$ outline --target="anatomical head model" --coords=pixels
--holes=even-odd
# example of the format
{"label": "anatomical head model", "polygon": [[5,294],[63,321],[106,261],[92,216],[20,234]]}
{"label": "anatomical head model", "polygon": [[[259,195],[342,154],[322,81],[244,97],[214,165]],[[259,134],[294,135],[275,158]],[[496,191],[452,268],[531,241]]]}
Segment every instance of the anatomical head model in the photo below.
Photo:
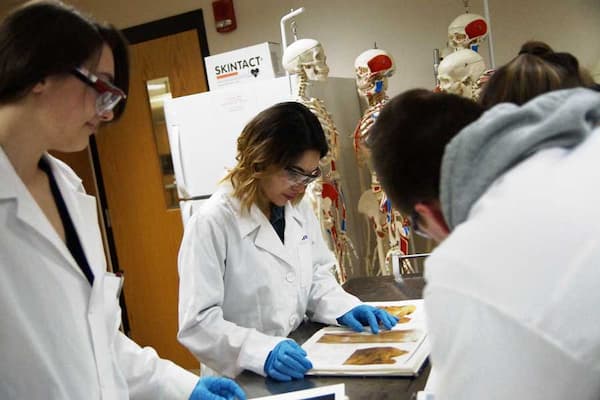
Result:
{"label": "anatomical head model", "polygon": [[369,49],[359,55],[355,60],[355,68],[357,88],[360,95],[367,98],[369,105],[374,105],[371,103],[379,97],[385,97],[385,92],[387,88],[387,78],[391,77],[395,71],[395,63],[390,54],[383,50],[379,49]]}
{"label": "anatomical head model", "polygon": [[367,50],[360,54],[355,60],[354,66],[355,68],[357,89],[359,94],[366,99],[368,107],[365,111],[354,133],[354,139],[353,143],[359,166],[363,165],[365,161],[368,161],[368,149],[363,145],[363,141],[366,140],[370,126],[374,123],[381,109],[388,98],[386,94],[388,83],[387,79],[393,75],[395,71],[395,62],[389,53],[383,50],[374,48]]}
{"label": "anatomical head model", "polygon": [[292,43],[285,50],[282,59],[283,67],[291,74],[299,74],[306,73],[308,80],[326,80],[329,73],[329,68],[326,63],[326,57],[322,46],[317,40],[311,39],[299,39]]}
{"label": "anatomical head model", "polygon": [[478,94],[475,89],[477,81],[486,69],[485,63],[483,59],[477,52],[466,49],[462,49],[446,56],[441,62],[438,69],[438,73],[439,87],[441,91],[475,99]]}
{"label": "anatomical head model", "polygon": [[488,23],[482,16],[470,13],[465,13],[455,18],[450,24],[448,28],[448,45],[455,50],[466,49],[470,49],[477,50],[477,46],[483,42],[487,36],[488,32]]}

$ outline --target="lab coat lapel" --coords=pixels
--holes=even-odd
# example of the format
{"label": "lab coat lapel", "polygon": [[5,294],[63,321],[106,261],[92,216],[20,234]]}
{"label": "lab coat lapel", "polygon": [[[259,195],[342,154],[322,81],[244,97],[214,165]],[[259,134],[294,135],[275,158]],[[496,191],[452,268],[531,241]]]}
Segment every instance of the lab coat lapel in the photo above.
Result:
{"label": "lab coat lapel", "polygon": [[[16,215],[17,219],[35,231],[42,237],[49,242],[52,246],[67,262],[72,267],[85,279],[85,277],[78,266],[65,245],[37,204],[24,184],[18,176],[15,171],[3,150],[0,147],[0,204],[6,207],[5,203],[12,200],[16,202]],[[48,156],[53,172],[56,176],[56,169],[53,165],[52,158]]]}
{"label": "lab coat lapel", "polygon": [[290,265],[293,265],[293,261],[290,256],[289,252],[281,241],[270,222],[263,213],[259,210],[257,206],[253,205],[249,217],[254,225],[254,226],[258,227],[254,240],[254,244],[258,247],[274,255]]}
{"label": "lab coat lapel", "polygon": [[265,215],[256,208],[256,209],[260,214],[260,226],[254,240],[254,244],[264,250],[276,256],[290,265],[294,264],[287,249],[277,235],[277,233]]}
{"label": "lab coat lapel", "polygon": [[60,190],[74,225],[90,267],[95,275],[103,274],[106,270],[105,256],[101,245],[102,239],[98,226],[98,217],[95,197],[85,194],[80,178],[69,177],[57,171],[61,168],[54,159],[50,158],[50,164]]}
{"label": "lab coat lapel", "polygon": [[[122,283],[122,278],[106,272],[106,263],[102,244],[102,240],[97,221],[98,217],[95,197],[85,194],[80,178],[68,171],[60,171],[66,169],[55,159],[48,157],[54,175],[66,205],[90,267],[95,277],[89,300],[87,317],[93,341],[94,352],[99,372],[99,378],[102,386],[106,388],[107,397],[112,398],[117,397],[112,364],[112,356],[103,350],[109,348],[113,336],[117,331],[121,320],[118,299]],[[79,267],[75,266],[85,280],[85,276]]]}
{"label": "lab coat lapel", "polygon": [[286,226],[285,235],[285,247],[289,249],[288,252],[292,253],[292,249],[296,247],[302,240],[306,240],[304,227],[304,218],[297,209],[298,208],[289,202],[286,204],[285,211]]}
{"label": "lab coat lapel", "polygon": [[[270,222],[264,214],[254,203],[249,212],[242,212],[240,201],[231,194],[233,190],[229,185],[225,185],[220,190],[227,192],[230,205],[236,214],[241,236],[244,237],[254,235],[253,240],[255,246],[264,250],[272,254],[293,267],[293,258],[288,250],[281,241]],[[287,221],[288,208],[286,205],[286,225]],[[286,232],[284,238],[287,238],[287,225]]]}

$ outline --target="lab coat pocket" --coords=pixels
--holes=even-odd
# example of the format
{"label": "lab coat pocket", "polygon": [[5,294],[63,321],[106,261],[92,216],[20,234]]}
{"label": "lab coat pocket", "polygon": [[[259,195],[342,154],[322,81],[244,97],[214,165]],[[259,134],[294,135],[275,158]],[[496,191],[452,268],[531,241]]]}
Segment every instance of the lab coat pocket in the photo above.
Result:
{"label": "lab coat pocket", "polygon": [[298,272],[300,276],[300,282],[302,287],[310,287],[312,282],[313,275],[312,248],[310,240],[302,240],[298,246],[298,257],[299,263]]}
{"label": "lab coat pocket", "polygon": [[104,305],[105,319],[107,326],[107,331],[110,339],[117,333],[117,332],[121,324],[121,311],[119,302],[119,298],[123,283],[123,278],[112,273],[106,272],[104,276]]}

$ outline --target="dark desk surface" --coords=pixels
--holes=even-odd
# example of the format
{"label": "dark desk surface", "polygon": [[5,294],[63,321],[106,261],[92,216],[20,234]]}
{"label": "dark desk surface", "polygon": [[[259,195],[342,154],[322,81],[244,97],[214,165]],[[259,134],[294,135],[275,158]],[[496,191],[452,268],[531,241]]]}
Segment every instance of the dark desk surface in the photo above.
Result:
{"label": "dark desk surface", "polygon": [[[427,362],[418,377],[307,377],[303,380],[298,380],[290,382],[278,382],[247,371],[238,376],[236,380],[246,392],[249,398],[265,396],[322,386],[344,383],[347,397],[351,400],[373,399],[382,400],[388,399],[401,400],[409,400],[415,392],[424,388],[430,368]],[[355,278],[348,281],[344,284],[345,290],[355,295],[364,301],[391,301],[421,298],[424,284],[423,278],[405,278],[402,283],[398,283],[390,276],[385,277],[375,277]],[[325,325],[312,322],[305,322],[289,336],[299,343],[303,343]]]}

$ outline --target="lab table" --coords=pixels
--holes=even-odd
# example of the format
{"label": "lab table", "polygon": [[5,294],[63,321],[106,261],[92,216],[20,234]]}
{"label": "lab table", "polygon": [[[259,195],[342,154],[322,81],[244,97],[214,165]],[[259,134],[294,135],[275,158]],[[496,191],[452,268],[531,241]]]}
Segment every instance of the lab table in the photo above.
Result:
{"label": "lab table", "polygon": [[[366,399],[389,400],[410,400],[416,392],[424,388],[430,370],[430,366],[427,360],[417,377],[373,377],[347,376],[343,377],[323,376],[308,376],[301,380],[296,380],[289,382],[279,382],[261,376],[249,371],[244,372],[235,379],[246,392],[249,398],[266,396],[316,387],[344,383],[346,394],[350,400]],[[399,283],[391,275],[383,277],[366,277],[349,279],[343,286],[346,291],[355,295],[363,301],[395,301],[421,298],[424,285],[423,277],[406,277]],[[290,336],[300,344],[304,342],[325,325],[305,320]]]}

